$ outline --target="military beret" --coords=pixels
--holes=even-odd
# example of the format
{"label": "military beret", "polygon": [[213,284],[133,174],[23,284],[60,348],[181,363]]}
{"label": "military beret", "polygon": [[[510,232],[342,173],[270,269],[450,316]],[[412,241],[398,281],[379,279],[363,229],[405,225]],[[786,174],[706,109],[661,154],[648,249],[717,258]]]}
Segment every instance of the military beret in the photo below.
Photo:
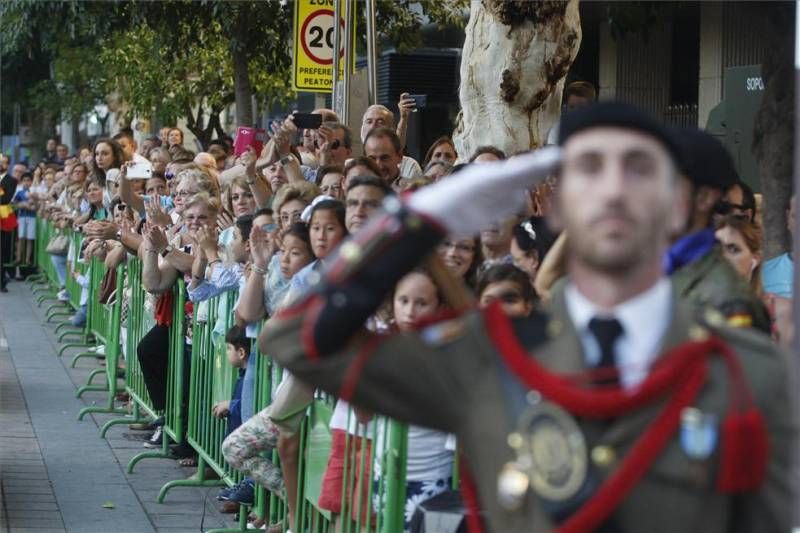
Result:
{"label": "military beret", "polygon": [[563,146],[569,137],[584,130],[596,127],[617,127],[636,131],[650,135],[662,143],[673,158],[676,164],[680,165],[681,151],[674,137],[674,133],[648,113],[632,105],[626,103],[613,101],[603,101],[563,114],[560,122],[558,144]]}
{"label": "military beret", "polygon": [[725,190],[740,181],[731,155],[722,143],[712,135],[696,128],[682,128],[675,130],[675,137],[682,152],[681,157],[681,168],[685,176],[696,186],[706,186]]}

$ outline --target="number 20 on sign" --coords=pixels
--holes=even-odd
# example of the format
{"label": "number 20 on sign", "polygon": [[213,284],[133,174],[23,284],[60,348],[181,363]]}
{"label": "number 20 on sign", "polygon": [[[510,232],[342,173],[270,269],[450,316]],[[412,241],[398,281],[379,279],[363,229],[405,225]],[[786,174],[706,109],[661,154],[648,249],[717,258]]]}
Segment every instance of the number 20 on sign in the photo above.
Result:
{"label": "number 20 on sign", "polygon": [[[294,41],[293,86],[296,91],[322,92],[332,92],[334,21],[334,0],[295,0],[294,23]],[[340,73],[344,67],[343,49],[345,29],[344,18],[340,17],[340,46],[339,55],[341,60]],[[339,12],[343,13],[342,5]]]}

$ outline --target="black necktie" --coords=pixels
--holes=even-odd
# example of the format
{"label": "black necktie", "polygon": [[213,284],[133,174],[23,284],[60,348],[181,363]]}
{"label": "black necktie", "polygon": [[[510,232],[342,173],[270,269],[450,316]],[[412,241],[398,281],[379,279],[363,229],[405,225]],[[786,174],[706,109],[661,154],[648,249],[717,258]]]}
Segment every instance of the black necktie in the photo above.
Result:
{"label": "black necktie", "polygon": [[593,318],[588,322],[588,327],[599,343],[601,354],[600,362],[597,364],[596,369],[602,371],[602,375],[592,382],[599,385],[611,385],[618,384],[619,380],[618,375],[611,372],[616,369],[616,360],[614,346],[615,343],[623,333],[623,328],[619,321],[614,318]]}

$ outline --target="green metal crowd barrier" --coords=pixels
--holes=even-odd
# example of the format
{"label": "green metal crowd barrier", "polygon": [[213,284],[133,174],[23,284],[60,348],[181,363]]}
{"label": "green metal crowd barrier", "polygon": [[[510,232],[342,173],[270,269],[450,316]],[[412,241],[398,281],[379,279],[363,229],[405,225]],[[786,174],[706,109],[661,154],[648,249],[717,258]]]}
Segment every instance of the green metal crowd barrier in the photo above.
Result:
{"label": "green metal crowd barrier", "polygon": [[[91,276],[91,266],[81,259],[81,251],[83,240],[82,234],[70,231],[70,246],[67,258],[67,274],[65,284],[69,297],[69,304],[73,311],[80,309],[82,287],[76,278],[79,276]],[[61,346],[58,355],[62,356],[67,349],[76,348],[87,348],[94,345],[88,313],[88,302],[87,305],[87,319],[82,327],[74,327],[68,320],[56,327],[59,342],[70,341]],[[71,315],[73,312],[68,312],[63,315]]]}
{"label": "green metal crowd barrier", "polygon": [[100,435],[103,439],[111,427],[121,424],[134,424],[145,423],[160,416],[160,412],[155,411],[146,388],[137,355],[137,346],[146,333],[154,324],[146,310],[146,292],[142,284],[142,262],[137,258],[128,258],[125,280],[123,287],[123,306],[127,302],[127,316],[120,326],[126,333],[125,346],[125,390],[129,395],[132,412],[129,416],[113,419],[106,422],[101,429]]}
{"label": "green metal crowd barrier", "polygon": [[49,264],[51,271],[53,268],[52,263],[49,259],[49,254],[46,253],[46,247],[49,240],[49,234],[51,227],[50,221],[37,216],[36,219],[36,226],[34,248],[34,262],[35,272],[26,278],[26,281],[33,286],[39,285],[48,284],[50,280],[45,264]]}
{"label": "green metal crowd barrier", "polygon": [[[222,457],[221,446],[225,436],[227,424],[225,419],[214,418],[211,408],[218,402],[230,399],[237,376],[234,368],[227,362],[226,353],[225,332],[233,323],[233,304],[236,292],[231,292],[193,305],[191,369],[190,373],[188,419],[186,437],[188,444],[198,453],[197,473],[190,478],[170,481],[162,487],[158,497],[159,503],[163,502],[167,492],[172,488],[181,486],[186,487],[233,485],[241,480],[241,474],[229,467]],[[206,467],[213,469],[219,479],[206,479]],[[219,318],[223,326],[222,333],[214,330]],[[240,513],[241,524],[246,527],[246,513]],[[201,308],[208,309],[204,316],[199,315]],[[222,317],[219,312],[221,304],[223,308]]]}
{"label": "green metal crowd barrier", "polygon": [[[105,347],[105,368],[96,369],[89,373],[86,384],[78,389],[76,396],[80,397],[85,391],[105,391],[108,395],[104,406],[96,405],[85,407],[78,413],[78,420],[82,420],[87,413],[114,413],[125,414],[125,409],[115,407],[115,401],[118,390],[121,320],[121,314],[123,298],[123,291],[126,265],[122,264],[116,268],[115,289],[110,303],[100,303],[98,293],[91,293],[89,301],[92,333],[99,343]],[[95,257],[92,267],[93,276],[98,275],[102,271],[101,281],[108,271],[104,264]],[[106,380],[105,384],[92,384],[94,376],[105,373]],[[78,357],[79,353],[73,360],[73,365]]]}
{"label": "green metal crowd barrier", "polygon": [[[169,447],[170,441],[181,443],[185,437],[186,407],[184,400],[184,392],[188,393],[184,379],[184,373],[189,371],[186,367],[185,346],[185,313],[186,291],[183,279],[178,279],[173,289],[172,320],[169,331],[168,364],[166,407],[163,413],[164,421],[163,428],[162,448],[158,451],[147,451],[139,453],[130,460],[127,467],[128,473],[132,473],[135,465],[144,458],[171,458]],[[148,397],[146,401],[143,393],[146,389],[142,378],[135,346],[128,360],[132,361],[136,358],[140,378],[141,388],[137,387],[130,398],[155,419],[160,414],[155,411]]]}
{"label": "green metal crowd barrier", "polygon": [[[142,262],[137,258],[131,258],[117,269],[116,296],[109,304],[99,304],[98,293],[106,267],[95,258],[88,267],[79,263],[81,234],[72,234],[71,270],[83,271],[90,279],[86,329],[80,331],[84,344],[67,343],[62,349],[89,344],[91,339],[105,346],[106,367],[91,372],[86,384],[77,391],[78,397],[87,390],[108,392],[104,406],[88,407],[80,411],[78,418],[97,412],[124,414],[124,410],[115,406],[121,338],[125,333],[125,390],[130,398],[131,414],[107,421],[101,428],[102,438],[113,425],[140,423],[164,416],[164,436],[161,449],[139,453],[128,462],[128,473],[143,458],[170,458],[169,443],[186,441],[198,453],[198,471],[194,478],[170,481],[161,488],[157,499],[160,504],[170,489],[177,486],[215,486],[237,484],[243,476],[226,464],[221,452],[227,421],[212,417],[212,405],[230,398],[237,372],[227,363],[224,333],[232,323],[235,291],[209,300],[206,321],[198,320],[198,304],[193,309],[191,359],[185,356],[186,330],[185,316],[186,287],[180,278],[173,288],[173,319],[169,335],[167,405],[163,413],[154,409],[146,388],[137,355],[137,345],[154,323],[151,311],[146,310],[147,295],[142,285]],[[402,531],[404,517],[407,426],[383,417],[376,417],[368,435],[365,425],[358,425],[358,436],[348,436],[342,504],[338,517],[319,507],[320,490],[331,447],[330,421],[335,398],[318,394],[300,428],[300,448],[298,466],[298,506],[293,524],[289,524],[285,500],[257,485],[254,513],[269,524],[283,523],[283,530],[344,533],[368,530],[384,533]],[[282,370],[268,355],[252,350],[256,358],[255,413],[269,405],[281,380]],[[43,245],[36,253],[37,263],[48,285],[58,287],[57,276]],[[57,231],[48,220],[36,232],[43,242],[48,242]],[[68,288],[72,305],[80,304],[80,285],[71,281]],[[240,512],[240,529],[214,531],[240,531],[246,528],[247,512]],[[106,384],[92,384],[93,378],[106,372]],[[207,466],[214,471],[220,479],[207,479]],[[222,333],[213,331],[218,318],[224,325]],[[277,450],[267,457],[279,465]],[[85,352],[75,355],[73,366],[77,358],[96,354]],[[128,309],[126,318],[121,318],[124,306]]]}

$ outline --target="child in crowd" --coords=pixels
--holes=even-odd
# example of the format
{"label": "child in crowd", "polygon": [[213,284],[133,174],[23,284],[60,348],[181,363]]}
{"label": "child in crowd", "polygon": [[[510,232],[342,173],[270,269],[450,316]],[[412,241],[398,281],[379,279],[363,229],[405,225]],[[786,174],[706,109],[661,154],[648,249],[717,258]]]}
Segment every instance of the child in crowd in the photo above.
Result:
{"label": "child in crowd", "polygon": [[[248,420],[244,421],[241,427],[228,436],[223,443],[223,453],[226,460],[231,466],[249,475],[262,486],[277,494],[283,494],[285,490],[284,481],[280,469],[262,456],[261,452],[277,448],[279,430],[270,418],[270,407],[267,407]],[[289,281],[300,271],[314,260],[308,229],[305,223],[297,222],[285,229],[281,242],[282,252],[280,256],[280,275]],[[253,231],[252,244],[253,256],[266,264],[271,242],[267,237],[267,230],[260,228]],[[263,273],[254,270],[250,275],[264,277]]]}
{"label": "child in crowd", "polygon": [[[405,531],[409,529],[413,515],[419,504],[451,488],[455,441],[454,437],[445,433],[418,426],[409,426],[406,480]],[[371,436],[376,432],[370,427],[358,431],[355,426],[353,413],[347,415],[347,404],[339,399],[331,421],[332,437],[332,447],[322,485],[319,503],[322,508],[339,514],[341,507],[345,457],[349,455],[348,463],[355,464],[358,472],[363,454],[368,464],[371,455],[369,439],[354,438],[356,434]],[[424,319],[440,312],[444,304],[443,296],[430,274],[425,269],[418,269],[408,274],[397,283],[391,299],[391,327],[400,332],[411,331]],[[356,511],[360,506],[362,515],[359,521],[363,524],[366,520],[365,513],[367,506],[365,502],[351,504],[354,519],[359,515]],[[374,455],[377,467],[380,462],[382,442],[382,432],[378,429],[378,451]],[[358,479],[369,479],[371,473],[356,473]],[[357,482],[355,493],[365,493],[366,489]],[[360,411],[357,416],[361,422],[370,416]],[[351,434],[348,444],[346,432]]]}
{"label": "child in crowd", "polygon": [[545,256],[554,243],[557,237],[549,228],[544,217],[533,216],[513,227],[510,251],[513,260],[513,264],[526,273],[533,284],[541,264]]}
{"label": "child in crowd", "polygon": [[230,400],[218,402],[212,408],[212,414],[217,418],[227,418],[226,434],[230,434],[242,424],[241,412],[241,394],[245,370],[250,353],[251,341],[246,336],[244,327],[234,325],[227,331],[225,339],[226,343],[226,354],[229,364],[238,370],[238,376]]}
{"label": "child in crowd", "polygon": [[[12,199],[12,204],[14,208],[18,223],[18,231],[17,254],[16,259],[17,265],[31,265],[33,258],[36,225],[34,200],[31,195],[31,186],[33,181],[33,177],[31,173],[27,172],[21,176],[19,185]],[[19,281],[23,279],[18,268],[16,277]]]}
{"label": "child in crowd", "polygon": [[528,274],[515,266],[508,264],[494,265],[483,273],[478,280],[476,290],[480,307],[487,307],[497,300],[505,314],[511,317],[527,317],[533,309],[536,302],[536,295]]}

